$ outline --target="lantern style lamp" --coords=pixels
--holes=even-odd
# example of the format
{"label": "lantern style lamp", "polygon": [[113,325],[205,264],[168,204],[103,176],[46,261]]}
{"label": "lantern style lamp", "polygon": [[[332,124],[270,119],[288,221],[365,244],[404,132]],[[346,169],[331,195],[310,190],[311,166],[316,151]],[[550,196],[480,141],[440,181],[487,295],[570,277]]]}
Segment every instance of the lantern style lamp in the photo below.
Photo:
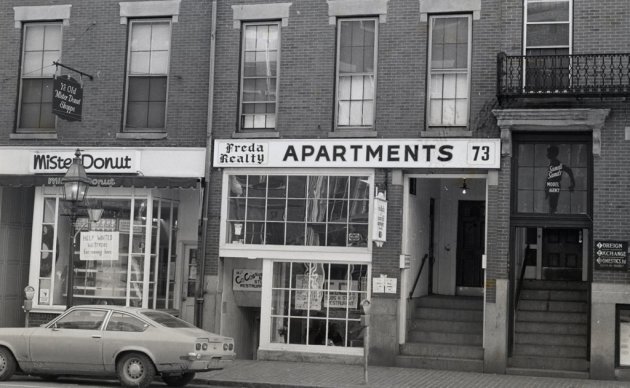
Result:
{"label": "lantern style lamp", "polygon": [[85,169],[82,163],[81,154],[79,149],[77,149],[71,165],[62,180],[63,186],[63,195],[65,200],[70,202],[74,205],[84,200],[91,182],[91,181],[87,176]]}

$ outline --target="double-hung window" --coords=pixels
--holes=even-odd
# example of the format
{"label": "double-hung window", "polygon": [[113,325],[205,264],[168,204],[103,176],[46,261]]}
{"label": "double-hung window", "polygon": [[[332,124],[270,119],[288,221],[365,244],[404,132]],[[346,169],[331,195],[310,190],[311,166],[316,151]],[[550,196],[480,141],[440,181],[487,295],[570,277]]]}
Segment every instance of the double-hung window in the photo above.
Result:
{"label": "double-hung window", "polygon": [[126,107],[125,116],[125,129],[132,131],[161,131],[165,129],[170,50],[171,40],[171,20],[132,20],[130,24],[128,49]]}
{"label": "double-hung window", "polygon": [[337,87],[336,120],[337,128],[351,128],[372,127],[374,122],[374,109],[376,80],[377,46],[377,29],[378,23],[376,18],[365,18],[361,19],[338,19],[337,68]]}
{"label": "double-hung window", "polygon": [[569,54],[571,54],[572,38],[572,0],[525,0],[525,8],[524,55],[526,55],[524,86],[534,92],[542,88],[549,89],[565,89],[569,86],[570,72]]}
{"label": "double-hung window", "polygon": [[55,130],[55,118],[52,112],[53,79],[55,72],[55,66],[52,62],[60,60],[62,43],[62,23],[25,23],[23,29],[23,43],[20,98],[18,120],[18,132],[50,132]]}
{"label": "double-hung window", "polygon": [[429,63],[428,124],[435,127],[464,126],[468,125],[469,109],[472,21],[471,15],[446,15],[444,16],[432,16],[430,20]]}
{"label": "double-hung window", "polygon": [[276,128],[278,78],[279,62],[280,24],[276,22],[270,23],[243,23],[242,46],[242,53],[240,113],[240,130],[271,130]]}

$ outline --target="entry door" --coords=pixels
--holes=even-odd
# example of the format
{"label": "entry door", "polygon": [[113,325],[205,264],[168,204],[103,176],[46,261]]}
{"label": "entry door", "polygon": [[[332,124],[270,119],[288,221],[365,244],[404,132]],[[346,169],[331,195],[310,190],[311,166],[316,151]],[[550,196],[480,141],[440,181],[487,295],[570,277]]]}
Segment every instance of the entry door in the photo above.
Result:
{"label": "entry door", "polygon": [[542,266],[542,278],[548,280],[582,280],[582,242],[580,237],[581,229],[543,229]]}
{"label": "entry door", "polygon": [[197,244],[184,244],[184,258],[182,276],[182,289],[181,318],[190,323],[194,324],[195,298],[196,291],[199,279],[198,268]]}
{"label": "entry door", "polygon": [[482,258],[484,251],[485,225],[485,201],[459,201],[457,247],[457,287],[482,287],[483,281]]}

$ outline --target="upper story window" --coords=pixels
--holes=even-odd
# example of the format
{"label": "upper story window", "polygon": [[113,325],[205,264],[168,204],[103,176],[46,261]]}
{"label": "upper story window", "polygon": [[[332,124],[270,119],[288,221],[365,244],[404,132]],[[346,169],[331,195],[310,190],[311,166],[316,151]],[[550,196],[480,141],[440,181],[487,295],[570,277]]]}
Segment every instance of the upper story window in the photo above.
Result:
{"label": "upper story window", "polygon": [[161,131],[165,128],[171,37],[171,20],[139,20],[130,20],[128,49],[126,107],[125,116],[125,129],[133,131]]}
{"label": "upper story window", "polygon": [[272,23],[243,23],[242,52],[240,122],[240,128],[244,130],[265,130],[276,129],[278,77],[279,63],[280,25],[277,21]]}
{"label": "upper story window", "polygon": [[55,118],[52,112],[53,79],[56,69],[53,63],[61,58],[62,36],[62,23],[23,23],[23,50],[22,55],[20,99],[17,128],[19,132],[50,132],[55,130]]}
{"label": "upper story window", "polygon": [[469,114],[470,77],[472,22],[471,15],[450,15],[446,16],[430,16],[429,54],[428,111],[428,126],[467,126]]}
{"label": "upper story window", "polygon": [[375,98],[377,51],[377,18],[370,18],[366,19],[338,19],[337,56],[337,102],[336,106],[337,128],[352,127],[372,127],[374,123],[374,106]]}
{"label": "upper story window", "polygon": [[[569,55],[572,49],[572,0],[525,0],[524,45],[524,53],[527,57],[525,69],[525,86],[536,89],[554,86],[555,88],[564,89],[568,87],[570,79],[569,72]],[[532,58],[536,56],[546,56],[539,58]]]}

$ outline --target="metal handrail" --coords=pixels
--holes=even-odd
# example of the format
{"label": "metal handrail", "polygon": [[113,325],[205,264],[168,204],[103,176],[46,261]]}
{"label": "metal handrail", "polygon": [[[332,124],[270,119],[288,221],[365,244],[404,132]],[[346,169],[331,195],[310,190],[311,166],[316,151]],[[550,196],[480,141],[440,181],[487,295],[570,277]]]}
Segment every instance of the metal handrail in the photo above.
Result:
{"label": "metal handrail", "polygon": [[502,52],[497,55],[497,94],[498,98],[523,97],[551,97],[555,96],[594,97],[630,96],[630,53],[594,54],[585,54],[509,56]]}
{"label": "metal handrail", "polygon": [[423,256],[422,260],[421,265],[415,280],[414,283],[413,287],[410,293],[409,294],[409,299],[411,299],[413,294],[415,290],[420,277],[425,264],[427,259],[429,256],[429,254],[427,253]]}
{"label": "metal handrail", "polygon": [[522,288],[522,284],[524,279],[525,271],[526,273],[527,261],[528,257],[527,256],[527,250],[525,256],[523,259],[523,261],[519,278],[517,284],[515,299],[515,311],[518,306],[518,305],[520,298],[520,293]]}

